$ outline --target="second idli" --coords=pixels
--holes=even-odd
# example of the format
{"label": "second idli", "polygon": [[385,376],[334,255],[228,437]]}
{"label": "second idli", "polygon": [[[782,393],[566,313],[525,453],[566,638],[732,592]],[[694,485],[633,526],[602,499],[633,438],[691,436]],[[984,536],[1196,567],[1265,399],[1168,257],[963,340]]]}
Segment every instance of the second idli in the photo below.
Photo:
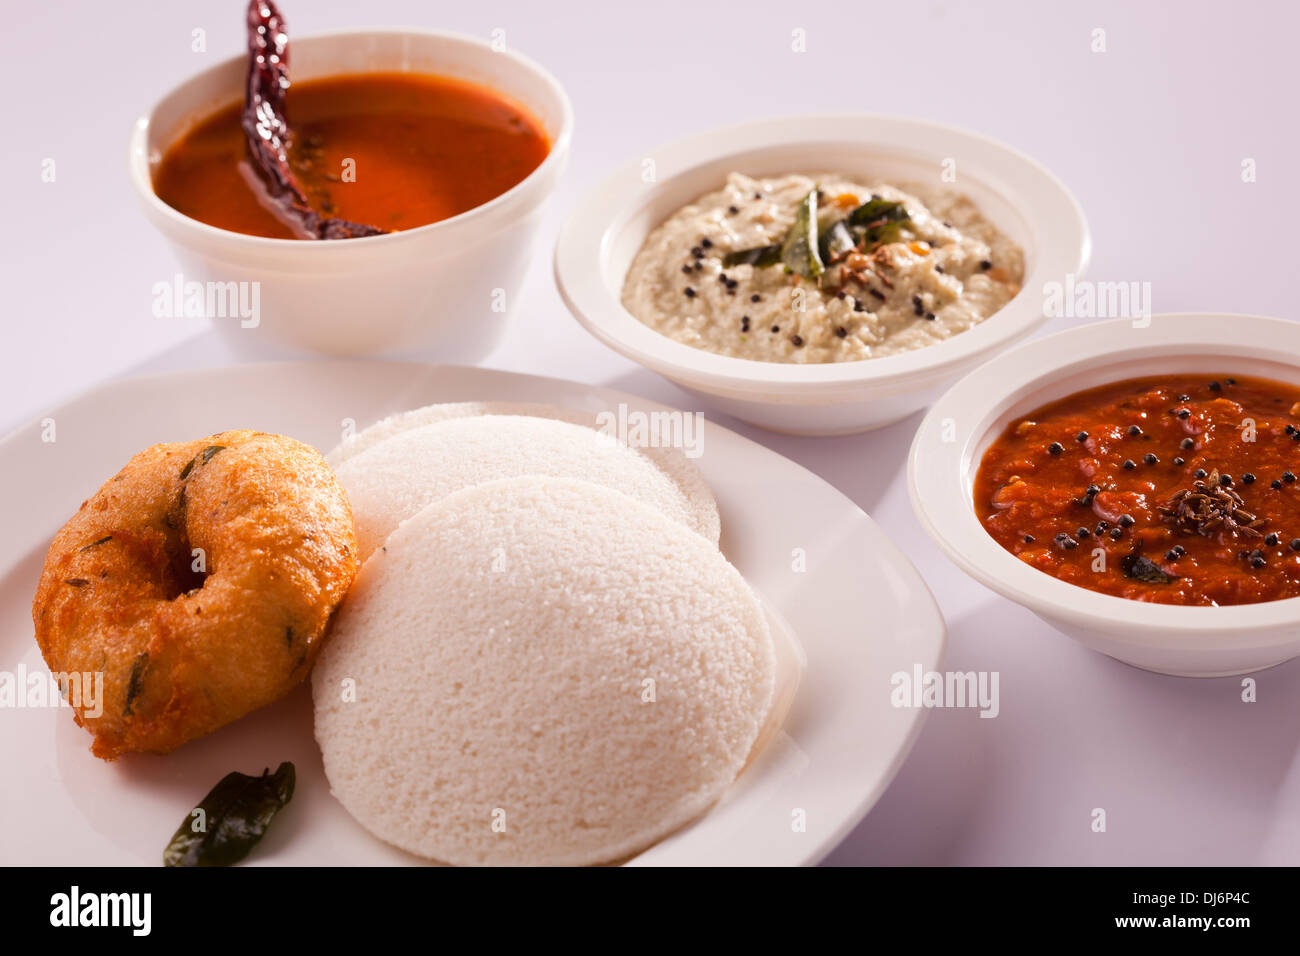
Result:
{"label": "second idli", "polygon": [[[609,431],[601,416],[616,415],[616,407],[598,411],[570,408],[534,402],[468,401],[432,404],[388,416],[349,436],[326,456],[327,462],[336,469],[352,458],[401,433],[446,420],[491,415],[506,415],[559,420],[604,433]],[[717,542],[720,536],[720,519],[712,491],[694,460],[703,452],[703,432],[699,429],[688,436],[683,432],[692,422],[699,423],[690,412],[659,409],[649,413],[677,417],[682,433],[676,435],[671,427],[660,432],[657,442],[634,443],[632,447],[655,463],[693,505],[705,537]]]}
{"label": "second idli", "polygon": [[557,420],[515,415],[484,415],[449,419],[401,431],[336,465],[336,475],[350,498],[362,560],[375,551],[399,525],[426,506],[464,488],[491,480],[528,475],[578,478],[625,493],[711,540],[717,542],[716,506],[711,495],[692,498],[649,459],[637,451],[589,428]]}

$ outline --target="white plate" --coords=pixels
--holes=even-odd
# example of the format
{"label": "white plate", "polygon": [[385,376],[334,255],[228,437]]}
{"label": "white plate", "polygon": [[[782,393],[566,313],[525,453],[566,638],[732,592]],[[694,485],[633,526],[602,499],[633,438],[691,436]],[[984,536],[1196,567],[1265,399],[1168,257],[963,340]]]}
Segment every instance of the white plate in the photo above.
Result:
{"label": "white plate", "polygon": [[[924,712],[890,706],[891,674],[938,667],[946,641],[943,619],[918,573],[867,515],[829,485],[784,457],[709,422],[703,429],[703,455],[697,459],[721,506],[724,551],[778,615],[789,622],[807,658],[799,690],[783,729],[709,814],[635,858],[635,864],[794,865],[818,861],[866,814],[895,775],[919,731]],[[477,400],[534,401],[592,410],[664,408],[619,392],[555,380],[479,369],[352,361],[260,365],[143,378],[102,386],[52,413],[55,442],[42,442],[43,423],[35,423],[0,441],[5,536],[0,542],[0,670],[46,672],[32,636],[29,607],[50,538],[85,498],[141,448],[240,427],[288,434],[327,450],[336,443],[347,418],[361,428],[384,415],[434,402]],[[0,763],[11,776],[0,789],[0,864],[157,864],[167,840],[196,801],[224,774],[237,769],[250,774],[290,759],[297,765],[298,792],[248,862],[313,865],[406,864],[422,862],[373,838],[330,796],[313,734],[309,688],[304,685],[280,702],[164,757],[132,754],[108,765],[89,755],[90,738],[66,709],[0,709]],[[795,572],[796,549],[802,549],[807,570]]]}

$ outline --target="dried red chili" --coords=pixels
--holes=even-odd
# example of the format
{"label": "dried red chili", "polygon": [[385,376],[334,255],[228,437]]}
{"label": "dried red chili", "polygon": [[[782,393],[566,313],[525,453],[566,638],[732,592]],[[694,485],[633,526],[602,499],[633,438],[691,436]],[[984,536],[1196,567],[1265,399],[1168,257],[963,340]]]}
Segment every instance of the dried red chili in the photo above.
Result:
{"label": "dried red chili", "polygon": [[343,239],[383,234],[386,230],[337,218],[323,216],[312,207],[292,172],[288,154],[291,137],[284,100],[290,85],[288,69],[288,35],[285,21],[272,0],[250,0],[247,14],[249,65],[242,123],[251,163],[284,217],[298,225],[312,239]]}

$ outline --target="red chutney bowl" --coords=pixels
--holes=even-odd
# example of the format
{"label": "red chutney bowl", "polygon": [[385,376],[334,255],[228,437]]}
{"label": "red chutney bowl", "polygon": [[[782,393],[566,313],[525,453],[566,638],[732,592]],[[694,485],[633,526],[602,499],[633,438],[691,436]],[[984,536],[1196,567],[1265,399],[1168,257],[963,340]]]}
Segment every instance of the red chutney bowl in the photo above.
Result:
{"label": "red chutney bowl", "polygon": [[[958,382],[934,404],[915,436],[908,463],[909,491],[918,520],[947,556],[971,577],[1089,647],[1140,668],[1178,676],[1223,676],[1247,673],[1300,656],[1300,597],[1264,599],[1275,594],[1297,593],[1286,578],[1300,558],[1290,545],[1300,528],[1278,527],[1279,540],[1266,545],[1271,525],[1257,527],[1258,534],[1215,526],[1198,535],[1207,514],[1267,518],[1270,500],[1283,519],[1293,506],[1280,495],[1300,495],[1300,480],[1286,479],[1276,434],[1260,445],[1260,474],[1196,477],[1196,446],[1184,451],[1164,414],[1188,423],[1187,434],[1195,434],[1195,414],[1211,414],[1228,379],[1267,380],[1300,390],[1300,322],[1246,315],[1195,312],[1099,322],[1038,339],[1005,352]],[[1149,416],[1151,436],[1117,430],[1116,416],[1103,416],[1084,440],[1027,424],[1017,445],[1014,428],[1048,405],[1055,407],[1057,427],[1088,427],[1066,416],[1076,395],[1082,410],[1116,396],[1092,390],[1131,379],[1205,382],[1204,394],[1172,395],[1167,403],[1135,395],[1134,406]],[[1176,494],[1168,469],[1182,469],[1195,506],[1160,515]],[[1038,505],[1021,511],[1025,528],[992,517],[1023,493]],[[1290,400],[1280,391],[1274,423],[1292,420]],[[981,464],[997,442],[990,472],[980,476]],[[1190,558],[1172,553],[1172,543],[1186,542]],[[1011,528],[1039,532],[1012,540]],[[1294,471],[1300,475],[1300,443],[1296,442]],[[1228,491],[1242,495],[1245,507],[1236,506]],[[1015,480],[1022,465],[1028,492]],[[1095,484],[1085,476],[1097,468]],[[1052,481],[1079,472],[1073,480]]]}

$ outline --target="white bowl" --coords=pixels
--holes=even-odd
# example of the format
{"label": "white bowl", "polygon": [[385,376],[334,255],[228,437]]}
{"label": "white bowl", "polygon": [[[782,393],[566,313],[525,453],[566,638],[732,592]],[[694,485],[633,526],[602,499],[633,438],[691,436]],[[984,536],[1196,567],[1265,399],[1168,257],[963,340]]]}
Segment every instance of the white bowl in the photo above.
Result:
{"label": "white bowl", "polygon": [[149,219],[172,242],[187,282],[260,282],[260,324],[251,329],[237,318],[213,318],[218,327],[236,336],[260,334],[277,343],[335,355],[368,355],[430,349],[442,360],[473,361],[488,353],[502,335],[521,280],[544,202],[557,184],[567,160],[574,118],[569,100],[557,80],[535,62],[512,52],[497,51],[478,39],[441,32],[405,29],[352,31],[290,40],[291,78],[296,81],[330,75],[385,71],[419,72],[451,76],[486,86],[521,104],[538,119],[553,143],[548,157],[526,179],[493,200],[447,220],[393,234],[338,241],[291,240],[249,236],[213,227],[184,215],[157,198],[150,174],[168,147],[213,111],[242,98],[247,58],[236,56],[184,82],[137,121],[130,140],[129,174]]}
{"label": "white bowl", "polygon": [[[1081,208],[1066,188],[1039,164],[1011,148],[968,132],[935,124],[894,117],[851,115],[781,118],[712,131],[661,147],[621,168],[580,202],[563,226],[555,251],[555,274],[561,294],[581,325],[610,347],[657,372],[725,412],[762,427],[798,434],[848,434],[890,424],[926,406],[945,386],[1044,322],[1042,284],[1082,275],[1090,256],[1090,238]],[[994,316],[946,341],[910,353],[854,362],[811,364],[774,363],[723,356],[680,343],[649,328],[623,307],[619,296],[629,265],[650,231],[684,204],[719,187],[732,170],[760,176],[821,169],[899,181],[939,181],[945,161],[955,162],[957,180],[950,187],[969,196],[988,219],[1026,251],[1026,273],[1021,292]],[[646,159],[653,160],[653,182],[645,182]]]}
{"label": "white bowl", "polygon": [[1010,422],[1046,403],[1084,389],[1128,378],[1177,372],[1260,376],[1300,386],[1300,323],[1256,316],[1205,313],[1155,315],[1147,328],[1126,319],[1091,324],[1029,342],[998,357],[962,380],[936,402],[916,433],[909,460],[908,477],[911,500],[919,520],[941,549],[965,572],[994,591],[1030,609],[1058,630],[1094,649],[1141,668],[1179,676],[1219,676],[1246,673],[1300,656],[1300,598],[1222,607],[1160,605],[1093,592],[1026,565],[996,542],[981,525],[973,506],[973,482],[984,453]]}

